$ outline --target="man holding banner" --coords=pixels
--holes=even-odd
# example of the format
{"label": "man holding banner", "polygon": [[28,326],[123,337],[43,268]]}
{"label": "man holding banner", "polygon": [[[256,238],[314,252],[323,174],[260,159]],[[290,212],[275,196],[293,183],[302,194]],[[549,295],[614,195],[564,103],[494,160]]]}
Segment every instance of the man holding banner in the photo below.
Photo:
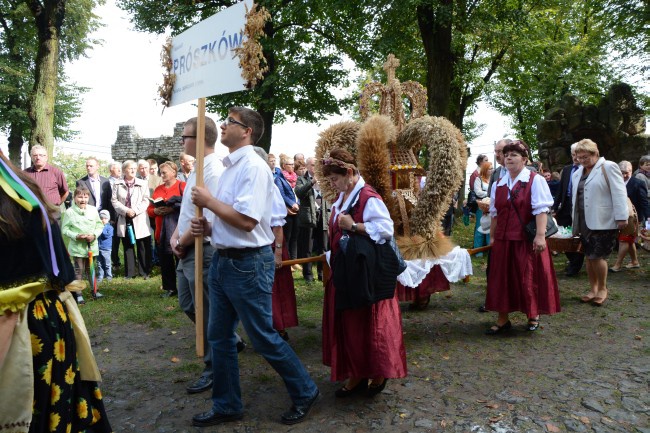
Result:
{"label": "man holding banner", "polygon": [[[171,247],[174,253],[180,260],[176,270],[179,306],[192,321],[196,323],[195,304],[195,239],[190,232],[190,222],[194,215],[194,207],[191,202],[191,189],[196,183],[196,172],[192,171],[189,176],[182,200],[178,224],[170,240]],[[212,388],[213,374],[211,359],[212,355],[207,342],[207,331],[209,307],[208,282],[208,272],[214,251],[207,237],[199,240],[203,241],[203,282],[202,286],[203,300],[202,317],[205,354],[204,359],[205,369],[197,381],[185,389],[191,394],[202,392]],[[215,152],[215,146],[217,138],[217,126],[211,118],[205,117],[205,123],[204,158],[203,162],[204,172],[204,185],[212,194],[216,194],[219,179],[224,169],[222,161]],[[186,120],[181,138],[185,154],[191,157],[196,156],[197,117]],[[245,349],[245,344],[238,335],[238,351]],[[207,215],[212,215],[208,210]]]}
{"label": "man holding banner", "polygon": [[210,222],[204,217],[191,219],[192,236],[210,235],[212,245],[216,248],[209,274],[209,315],[208,338],[212,352],[214,383],[211,410],[194,416],[192,422],[196,426],[209,426],[242,419],[243,415],[235,330],[240,319],[256,352],[262,355],[283,379],[293,404],[281,417],[282,423],[290,425],[304,421],[320,396],[319,390],[293,350],[273,328],[271,299],[275,265],[271,244],[275,240],[270,227],[271,210],[274,184],[268,166],[254,153],[253,146],[263,134],[264,126],[262,117],[255,111],[241,107],[231,107],[227,119],[221,124],[221,141],[231,152],[223,161],[226,168],[221,177],[218,191],[215,197],[205,188],[192,187],[192,200],[194,205],[211,210],[215,217]]}

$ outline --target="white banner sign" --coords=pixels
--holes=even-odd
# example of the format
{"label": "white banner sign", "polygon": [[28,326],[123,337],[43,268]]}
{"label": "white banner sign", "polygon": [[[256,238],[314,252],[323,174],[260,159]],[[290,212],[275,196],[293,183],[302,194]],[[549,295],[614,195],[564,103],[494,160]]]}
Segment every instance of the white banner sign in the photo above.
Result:
{"label": "white banner sign", "polygon": [[193,26],[172,40],[172,72],[176,77],[170,107],[192,100],[204,97],[238,91],[245,90],[245,82],[241,75],[238,57],[234,57],[233,49],[241,46],[245,21],[246,5],[250,11],[253,5],[253,0],[246,0],[230,7]]}

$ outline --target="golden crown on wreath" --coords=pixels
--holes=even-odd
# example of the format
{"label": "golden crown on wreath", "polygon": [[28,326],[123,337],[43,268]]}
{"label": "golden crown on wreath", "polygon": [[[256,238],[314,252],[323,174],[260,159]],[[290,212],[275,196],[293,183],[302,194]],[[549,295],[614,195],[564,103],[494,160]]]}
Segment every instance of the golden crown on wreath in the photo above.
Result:
{"label": "golden crown on wreath", "polygon": [[[329,156],[329,150],[338,147],[349,149],[355,157],[358,169],[368,184],[372,185],[385,201],[395,225],[395,233],[403,256],[408,259],[439,257],[448,253],[453,247],[450,241],[441,234],[441,221],[451,202],[451,195],[460,187],[467,158],[466,147],[462,134],[453,124],[443,117],[433,117],[426,115],[427,94],[425,88],[417,82],[400,83],[394,75],[400,61],[391,53],[384,64],[388,83],[372,82],[364,87],[359,103],[362,123],[348,121],[334,125],[321,133],[317,144],[316,155],[321,163],[316,166],[316,177],[322,179],[323,159]],[[425,173],[415,155],[421,150],[427,152],[429,157],[427,180],[421,192],[414,178],[415,173]],[[322,184],[324,195],[333,198],[337,194],[326,184]],[[407,119],[404,108],[405,100],[409,100],[410,114]],[[371,108],[379,104],[379,114],[371,114]],[[379,101],[372,101],[378,95]]]}

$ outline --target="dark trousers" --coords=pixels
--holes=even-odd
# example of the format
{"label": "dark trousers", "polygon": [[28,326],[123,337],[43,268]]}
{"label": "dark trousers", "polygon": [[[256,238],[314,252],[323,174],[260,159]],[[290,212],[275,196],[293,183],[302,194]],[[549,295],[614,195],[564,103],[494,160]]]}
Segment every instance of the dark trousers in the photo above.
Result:
{"label": "dark trousers", "polygon": [[162,284],[163,289],[172,292],[177,292],[176,273],[176,268],[178,264],[178,259],[170,252],[165,252],[164,247],[157,245],[157,255],[159,260],[161,272]]}
{"label": "dark trousers", "polygon": [[[298,235],[298,243],[297,250],[298,258],[303,258],[310,257],[312,253],[313,241],[312,237],[313,231],[313,227],[300,227]],[[302,267],[303,275],[304,279],[308,281],[314,279],[312,271],[312,263],[305,263]]]}
{"label": "dark trousers", "polygon": [[[151,270],[152,257],[151,250],[151,235],[140,239],[136,239],[135,245],[131,244],[127,236],[121,239],[124,252],[125,270],[125,277],[135,277],[137,273],[142,276],[148,276]],[[136,272],[136,248],[137,250],[137,258],[138,268]]]}
{"label": "dark trousers", "polygon": [[111,261],[112,265],[117,267],[121,267],[121,262],[119,254],[119,250],[120,238],[116,235],[114,235],[112,239]]}
{"label": "dark trousers", "polygon": [[284,240],[287,245],[289,252],[289,256],[292,260],[297,258],[298,238],[299,227],[298,226],[298,215],[287,215],[285,224],[283,227]]}
{"label": "dark trousers", "polygon": [[[312,238],[313,240],[312,253],[316,255],[320,255],[324,253],[329,248],[328,243],[328,234],[327,230],[322,230],[318,227],[322,227],[319,222],[317,228],[313,229],[313,234]],[[322,262],[317,262],[318,279],[321,280],[323,279],[323,266]]]}
{"label": "dark trousers", "polygon": [[567,273],[571,274],[575,274],[579,272],[583,266],[584,260],[584,254],[575,252],[566,252],[565,254],[569,262],[567,269]]}

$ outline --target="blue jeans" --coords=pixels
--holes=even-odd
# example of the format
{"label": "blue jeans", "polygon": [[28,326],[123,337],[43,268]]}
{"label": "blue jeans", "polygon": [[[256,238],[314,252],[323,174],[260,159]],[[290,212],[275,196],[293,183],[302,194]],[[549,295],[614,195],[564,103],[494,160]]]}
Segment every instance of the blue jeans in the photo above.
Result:
{"label": "blue jeans", "polygon": [[255,252],[246,254],[241,260],[221,257],[218,251],[214,254],[209,276],[210,315],[208,333],[208,337],[212,350],[213,375],[214,379],[212,399],[214,411],[221,414],[240,414],[244,410],[241,399],[240,376],[235,331],[240,320],[256,352],[263,356],[282,378],[294,404],[299,405],[314,397],[317,391],[317,387],[289,344],[282,339],[272,326],[272,307],[271,303],[275,264],[272,249],[268,245]]}
{"label": "blue jeans", "polygon": [[98,267],[98,280],[100,281],[104,279],[105,276],[108,280],[112,279],[111,254],[111,250],[102,250],[100,249],[97,257]]}

